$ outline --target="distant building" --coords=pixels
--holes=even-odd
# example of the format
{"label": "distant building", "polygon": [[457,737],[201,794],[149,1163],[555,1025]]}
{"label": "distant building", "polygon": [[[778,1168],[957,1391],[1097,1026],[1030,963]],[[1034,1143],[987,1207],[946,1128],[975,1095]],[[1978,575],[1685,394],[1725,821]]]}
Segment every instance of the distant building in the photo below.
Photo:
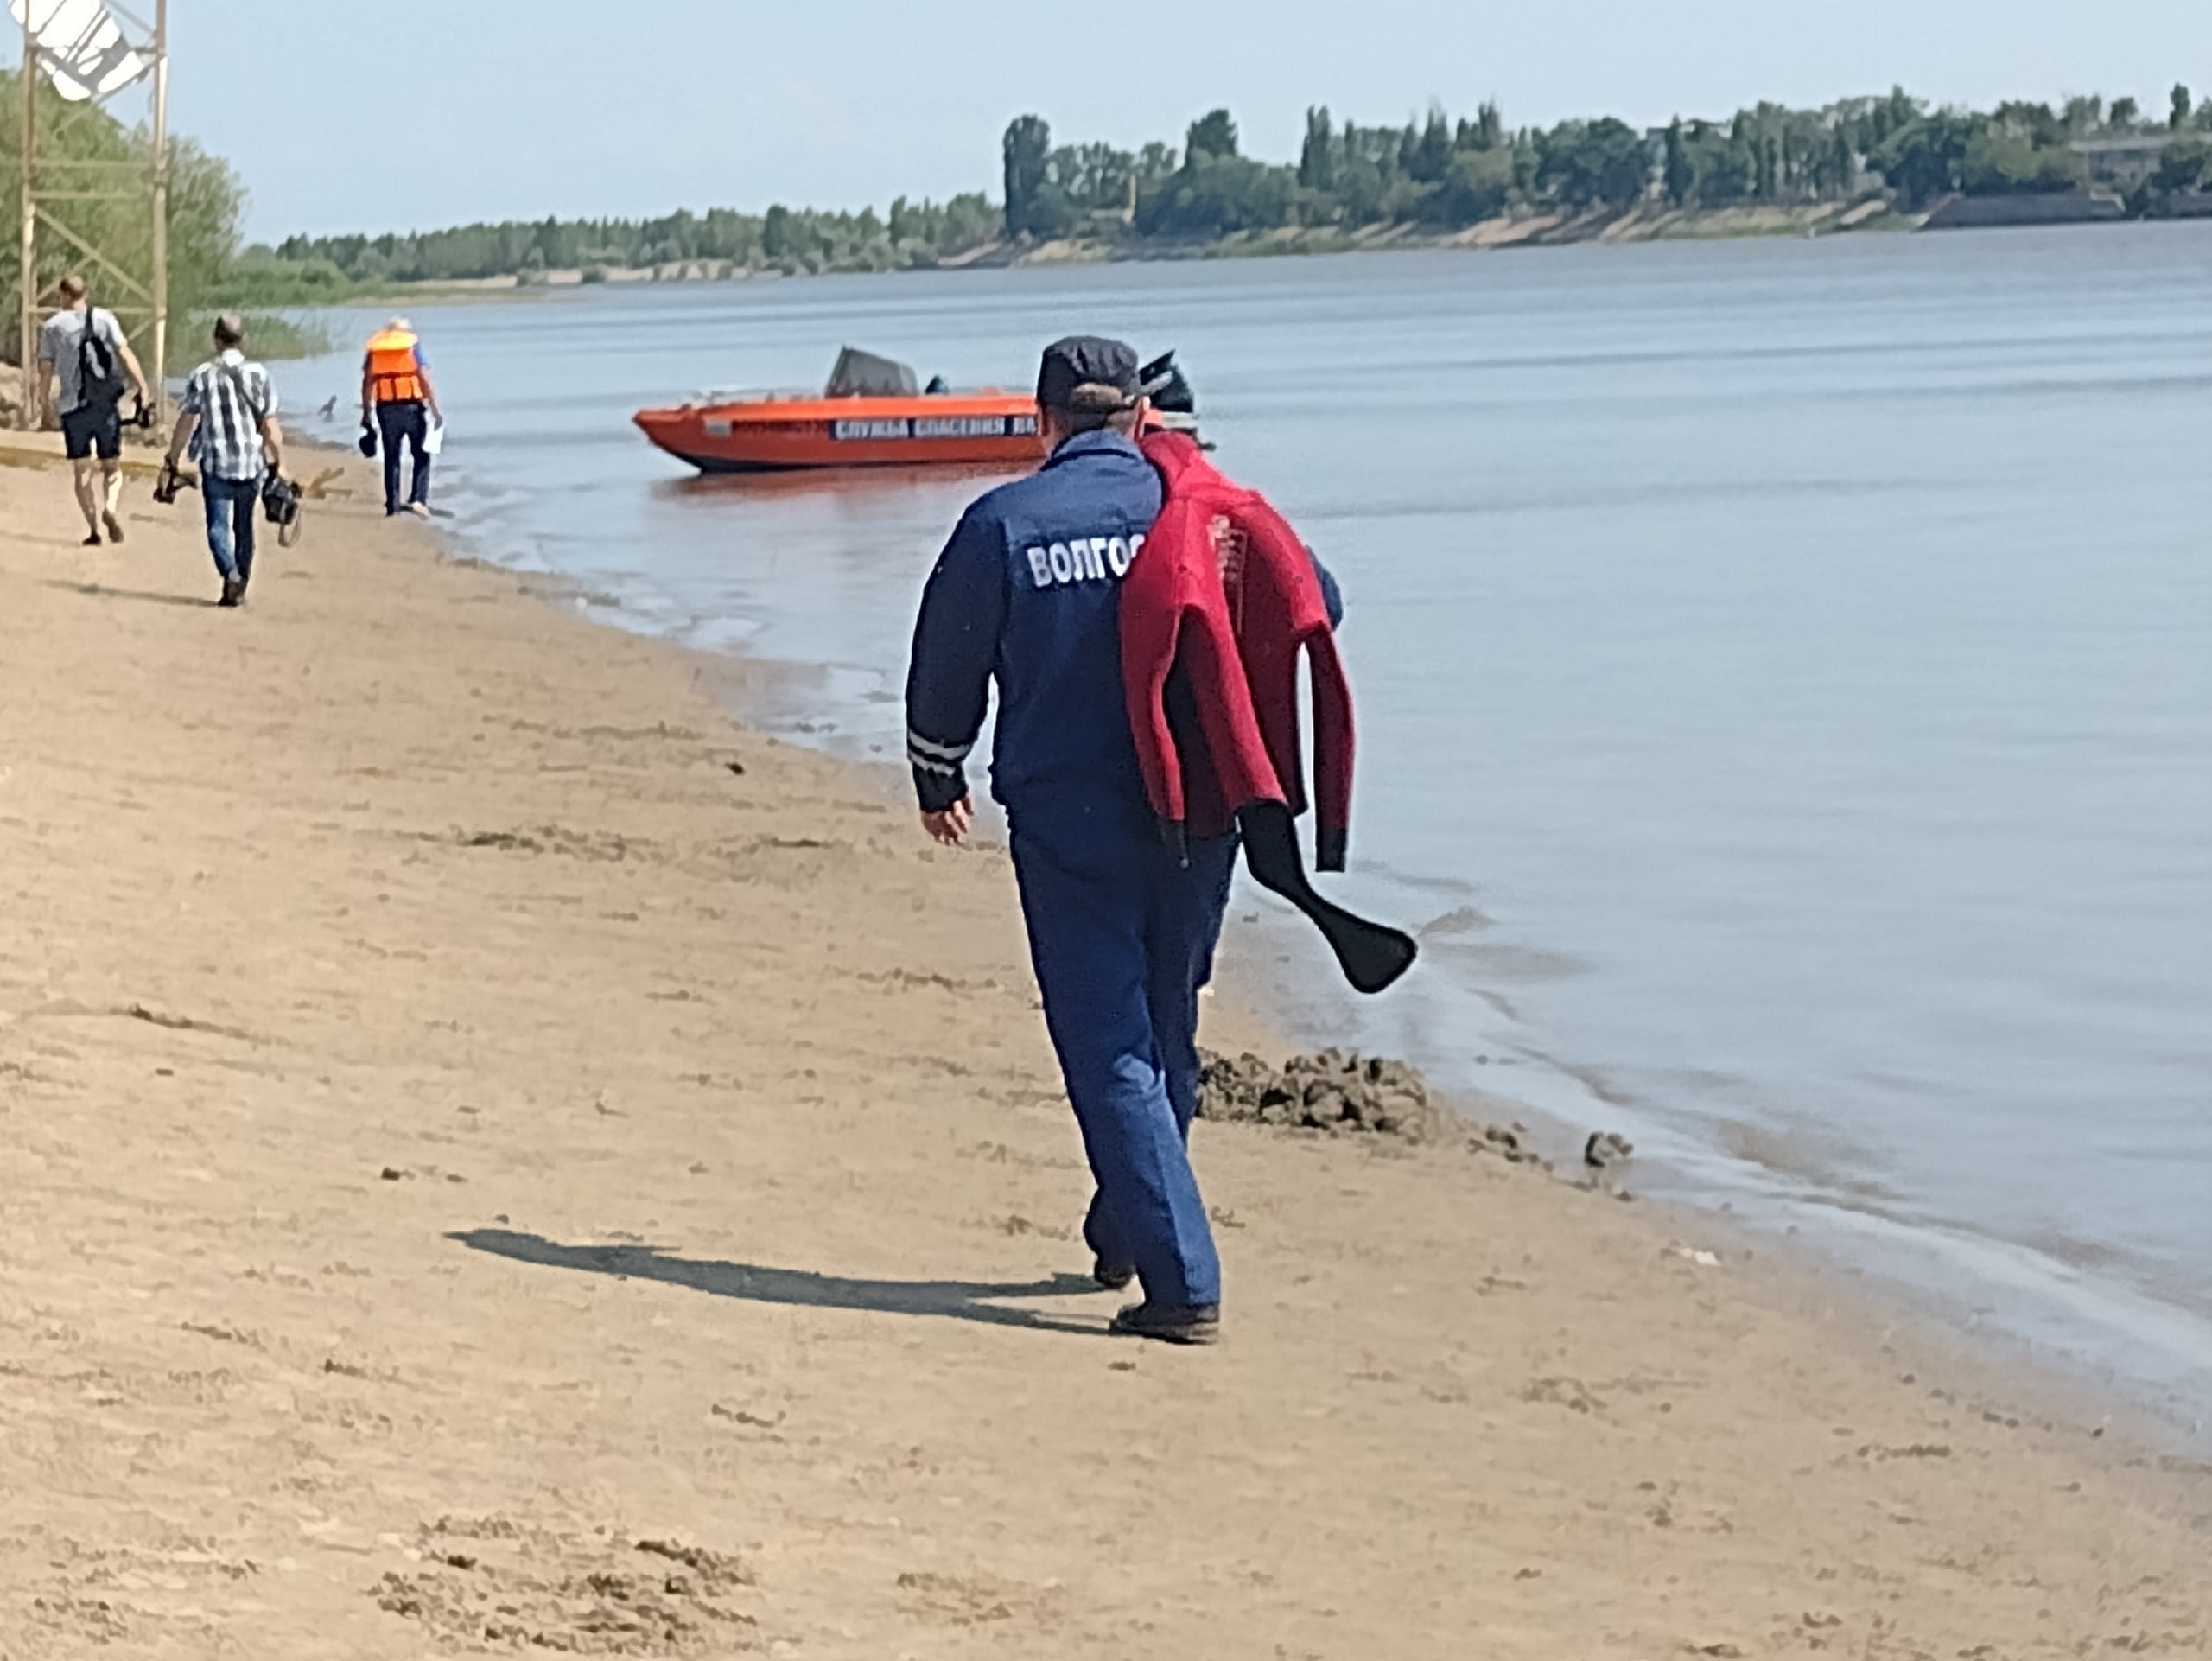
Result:
{"label": "distant building", "polygon": [[2159,169],[2169,140],[2169,134],[2156,133],[2079,140],[2071,147],[2084,157],[2089,180],[2094,184],[2108,185],[2124,193],[2135,190]]}

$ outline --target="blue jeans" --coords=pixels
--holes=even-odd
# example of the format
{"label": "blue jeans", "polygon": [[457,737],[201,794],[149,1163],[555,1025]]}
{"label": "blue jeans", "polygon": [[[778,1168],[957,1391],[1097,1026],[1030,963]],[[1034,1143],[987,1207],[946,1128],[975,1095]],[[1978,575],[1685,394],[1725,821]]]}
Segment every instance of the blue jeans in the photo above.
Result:
{"label": "blue jeans", "polygon": [[204,473],[200,481],[205,506],[208,545],[216,565],[224,580],[250,579],[254,561],[256,511],[258,505],[261,480],[229,480]]}
{"label": "blue jeans", "polygon": [[1145,806],[1094,799],[1031,801],[1009,810],[1012,853],[1046,1017],[1097,1188],[1084,1228],[1086,1244],[1106,1266],[1135,1268],[1149,1301],[1186,1308],[1219,1303],[1219,1263],[1185,1145],[1198,1098],[1198,992],[1210,976],[1235,865],[1234,836],[1193,843],[1187,869],[1162,844]]}
{"label": "blue jeans", "polygon": [[424,448],[428,434],[427,407],[422,401],[378,403],[375,407],[383,459],[386,513],[397,513],[403,506],[400,495],[402,464],[401,444],[404,439],[411,455],[412,476],[408,502],[417,505],[428,505],[431,459]]}

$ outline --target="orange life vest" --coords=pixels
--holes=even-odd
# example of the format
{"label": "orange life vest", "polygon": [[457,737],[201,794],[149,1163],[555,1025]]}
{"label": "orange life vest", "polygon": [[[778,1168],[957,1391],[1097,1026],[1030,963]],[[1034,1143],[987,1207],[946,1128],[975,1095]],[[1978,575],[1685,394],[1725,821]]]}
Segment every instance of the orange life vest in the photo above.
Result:
{"label": "orange life vest", "polygon": [[417,336],[404,330],[385,330],[372,337],[367,345],[367,369],[372,383],[374,399],[378,404],[425,401],[426,392],[416,355]]}

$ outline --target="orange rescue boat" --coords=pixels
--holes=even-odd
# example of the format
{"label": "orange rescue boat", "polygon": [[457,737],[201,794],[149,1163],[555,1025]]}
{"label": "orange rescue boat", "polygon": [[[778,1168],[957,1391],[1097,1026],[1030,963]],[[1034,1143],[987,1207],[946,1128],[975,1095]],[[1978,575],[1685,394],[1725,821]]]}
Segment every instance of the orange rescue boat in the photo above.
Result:
{"label": "orange rescue boat", "polygon": [[705,473],[716,474],[934,464],[1033,466],[1044,458],[1044,446],[1033,397],[993,389],[959,392],[917,390],[913,372],[906,366],[848,347],[842,353],[823,395],[744,395],[639,411],[632,419],[654,445]]}

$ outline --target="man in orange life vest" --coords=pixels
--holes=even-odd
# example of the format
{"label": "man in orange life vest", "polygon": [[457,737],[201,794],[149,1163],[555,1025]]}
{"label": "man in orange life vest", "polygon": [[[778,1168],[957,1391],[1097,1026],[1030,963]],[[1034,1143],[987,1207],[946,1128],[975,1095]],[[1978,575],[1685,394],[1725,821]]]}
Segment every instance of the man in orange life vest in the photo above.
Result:
{"label": "man in orange life vest", "polygon": [[[383,450],[386,516],[405,511],[428,518],[430,460],[426,446],[430,423],[443,421],[419,340],[404,317],[396,317],[368,341],[363,367],[362,415],[365,431],[373,424]],[[404,440],[411,454],[412,476],[406,502],[401,502],[401,445]]]}

